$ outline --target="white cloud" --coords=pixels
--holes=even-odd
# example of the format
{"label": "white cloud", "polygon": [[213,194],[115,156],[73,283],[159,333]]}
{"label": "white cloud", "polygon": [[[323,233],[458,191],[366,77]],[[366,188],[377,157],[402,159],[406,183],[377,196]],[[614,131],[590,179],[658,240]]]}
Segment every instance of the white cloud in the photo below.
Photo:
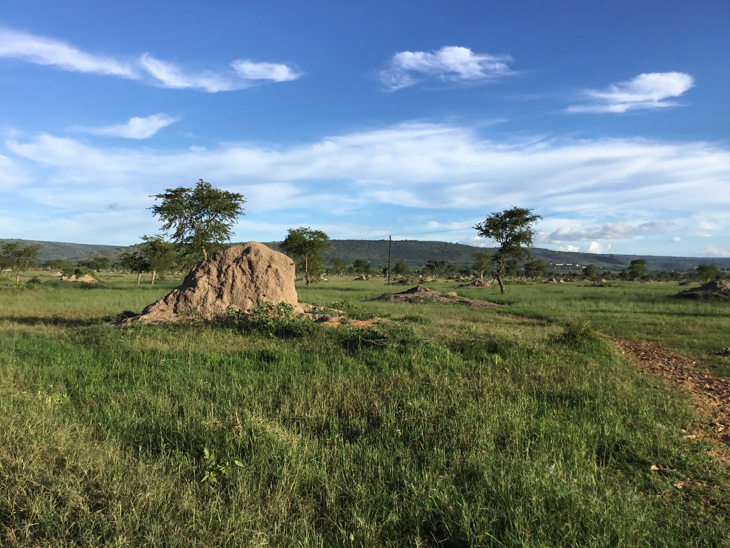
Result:
{"label": "white cloud", "polygon": [[213,93],[247,88],[266,82],[283,82],[297,79],[302,75],[286,64],[266,63],[259,63],[248,60],[233,60],[230,69],[219,71],[205,70],[192,73],[175,64],[160,60],[147,53],[142,54],[136,61],[125,62],[109,57],[98,56],[84,52],[62,41],[6,29],[0,29],[0,57],[16,58],[28,62],[45,65],[52,65],[64,70],[115,76],[146,81],[159,86],[178,89],[195,89]]}
{"label": "white cloud", "polygon": [[714,245],[706,245],[701,247],[700,250],[699,256],[714,257],[730,257],[730,241],[725,243],[721,243]]}
{"label": "white cloud", "polygon": [[[687,142],[671,143],[633,139],[492,141],[472,128],[443,124],[416,124],[410,123],[330,137],[293,146],[234,143],[173,150],[125,146],[93,146],[73,139],[44,134],[25,138],[20,133],[7,140],[1,154],[35,182],[5,194],[12,201],[17,195],[28,201],[73,211],[107,211],[108,205],[116,202],[120,208],[144,208],[152,204],[148,196],[168,187],[192,184],[201,177],[217,186],[247,195],[249,212],[268,212],[272,219],[300,211],[302,225],[323,223],[324,215],[348,213],[352,217],[380,211],[382,203],[402,206],[421,220],[390,218],[384,221],[394,233],[422,232],[471,226],[489,213],[516,205],[535,208],[541,214],[579,209],[681,188],[691,184],[714,183],[730,177],[730,151],[720,145]],[[651,200],[605,210],[626,220],[622,223],[586,222],[581,215],[570,218],[547,218],[538,225],[548,240],[589,243],[604,238],[627,239],[665,229],[675,222],[674,233],[691,232],[701,220],[718,224],[717,234],[727,234],[727,213],[730,209],[730,193],[701,191],[655,197]],[[455,238],[469,237],[468,231],[446,233]],[[436,218],[439,225],[414,227]],[[372,231],[388,232],[372,221]]]}
{"label": "white cloud", "polygon": [[508,55],[481,54],[472,52],[469,48],[454,46],[445,46],[439,50],[431,52],[415,51],[417,52],[404,51],[395,54],[388,63],[388,67],[379,73],[380,80],[387,90],[393,91],[414,85],[427,78],[434,78],[444,81],[463,83],[479,83],[500,77],[517,74],[507,66],[513,59]]}
{"label": "white cloud", "polygon": [[109,57],[103,57],[85,53],[62,41],[6,29],[0,29],[0,57],[16,58],[28,62],[44,65],[52,65],[64,70],[117,76],[128,78],[134,78],[138,77],[132,66]]}
{"label": "white cloud", "polygon": [[609,244],[605,245],[598,242],[594,241],[590,243],[587,249],[587,252],[592,253],[600,254],[605,253],[611,249],[611,245]]}
{"label": "white cloud", "polygon": [[180,119],[171,117],[163,113],[148,116],[143,118],[139,117],[132,117],[127,123],[102,127],[79,127],[74,129],[95,135],[120,137],[134,139],[145,139],[153,136],[161,129],[170,125]]}
{"label": "white cloud", "polygon": [[641,74],[628,81],[612,84],[605,90],[584,90],[583,95],[588,103],[581,105],[574,105],[567,108],[566,112],[577,113],[623,113],[630,110],[647,109],[657,109],[677,106],[677,102],[667,101],[666,99],[680,96],[694,86],[694,79],[688,74],[677,72],[649,73]]}
{"label": "white cloud", "polygon": [[543,233],[537,235],[535,241],[539,243],[550,243],[559,244],[565,241],[583,241],[603,239],[624,239],[641,233],[662,231],[674,225],[675,223],[663,220],[642,223],[636,226],[632,226],[620,221],[597,226],[577,228],[565,226],[558,229],[549,234]]}
{"label": "white cloud", "polygon": [[681,242],[682,240],[682,238],[678,236],[676,236],[672,238],[672,242]]}
{"label": "white cloud", "polygon": [[282,82],[294,80],[301,76],[293,68],[283,64],[256,62],[248,60],[235,60],[231,64],[235,71],[243,78],[249,80],[266,80],[274,82]]}

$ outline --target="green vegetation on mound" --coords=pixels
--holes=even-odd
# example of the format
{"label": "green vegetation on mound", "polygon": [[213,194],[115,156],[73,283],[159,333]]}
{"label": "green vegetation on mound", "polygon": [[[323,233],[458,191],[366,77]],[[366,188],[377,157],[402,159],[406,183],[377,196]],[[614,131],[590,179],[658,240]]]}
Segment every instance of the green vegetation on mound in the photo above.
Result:
{"label": "green vegetation on mound", "polygon": [[[503,297],[494,289],[456,289],[459,295],[501,302],[499,309],[473,309],[452,305],[414,305],[361,300],[403,289],[378,282],[333,281],[299,289],[301,301],[349,310],[354,315],[389,316],[390,322],[375,329],[291,328],[289,316],[204,324],[115,328],[111,322],[125,311],[137,312],[176,285],[134,286],[134,277],[111,278],[102,288],[44,282],[52,291],[0,293],[0,544],[23,546],[163,545],[168,546],[435,545],[458,546],[716,546],[730,544],[730,489],[726,465],[709,454],[712,445],[685,435],[706,428],[683,394],[642,373],[584,323],[616,336],[663,337],[680,352],[717,345],[729,330],[730,310],[723,304],[669,299],[677,284],[629,284],[599,288],[534,284],[515,286]],[[704,342],[688,345],[698,320],[705,331]],[[441,292],[455,288],[444,283],[428,285]]]}

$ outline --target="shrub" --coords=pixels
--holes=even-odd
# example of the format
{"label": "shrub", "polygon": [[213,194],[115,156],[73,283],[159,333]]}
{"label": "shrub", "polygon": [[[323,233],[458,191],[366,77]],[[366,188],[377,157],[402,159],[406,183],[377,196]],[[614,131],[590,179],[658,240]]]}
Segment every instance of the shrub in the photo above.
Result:
{"label": "shrub", "polygon": [[294,313],[292,305],[282,302],[275,305],[267,302],[255,307],[248,313],[244,313],[233,310],[228,310],[223,321],[243,332],[262,334],[272,338],[299,338],[313,333],[321,327],[311,320],[298,318]]}
{"label": "shrub", "polygon": [[572,345],[578,344],[586,341],[598,339],[597,335],[588,321],[580,322],[572,320],[567,320],[564,325],[562,333],[551,337],[551,342],[559,344]]}

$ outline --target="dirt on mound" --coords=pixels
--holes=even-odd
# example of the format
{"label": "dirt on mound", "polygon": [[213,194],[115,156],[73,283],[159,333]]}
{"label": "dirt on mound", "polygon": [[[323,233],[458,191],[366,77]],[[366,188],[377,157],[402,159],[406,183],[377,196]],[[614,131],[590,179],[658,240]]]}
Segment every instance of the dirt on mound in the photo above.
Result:
{"label": "dirt on mound", "polygon": [[681,292],[674,297],[683,298],[710,298],[713,296],[717,296],[730,298],[730,282],[723,280],[714,280],[700,287],[687,290]]}
{"label": "dirt on mound", "polygon": [[100,282],[92,276],[88,274],[84,274],[77,277],[75,274],[67,277],[62,277],[62,281],[75,282],[91,283],[93,284]]}
{"label": "dirt on mound", "polygon": [[491,287],[491,283],[484,283],[484,282],[480,280],[476,280],[470,283],[458,286],[461,288],[489,288]]}
{"label": "dirt on mound", "polygon": [[457,296],[455,292],[441,293],[419,285],[403,292],[385,296],[378,299],[389,302],[418,304],[421,303],[446,304],[464,304],[469,307],[480,308],[488,308],[501,306],[497,304],[477,299],[461,297]]}
{"label": "dirt on mound", "polygon": [[145,308],[139,316],[126,321],[140,321],[146,323],[173,323],[192,318],[211,320],[231,309],[241,312],[249,312],[255,307],[264,303],[287,303],[293,306],[296,313],[303,313],[303,309],[298,303],[295,285],[295,266],[290,258],[257,242],[249,242],[242,245],[233,246],[212,255],[209,260],[198,263],[188,274],[181,285],[166,296]]}

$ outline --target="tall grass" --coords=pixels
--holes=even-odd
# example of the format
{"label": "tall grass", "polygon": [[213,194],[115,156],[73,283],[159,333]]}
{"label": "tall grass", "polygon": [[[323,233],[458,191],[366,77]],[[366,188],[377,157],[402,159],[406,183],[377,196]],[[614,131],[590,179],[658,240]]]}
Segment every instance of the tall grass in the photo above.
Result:
{"label": "tall grass", "polygon": [[[605,341],[589,337],[555,338],[564,330],[551,322],[565,316],[542,287],[511,287],[501,309],[470,309],[457,305],[401,305],[376,301],[356,303],[361,309],[390,317],[390,323],[375,330],[317,328],[283,339],[233,324],[114,327],[103,317],[144,306],[168,289],[138,287],[121,282],[88,290],[58,285],[53,291],[0,293],[0,544],[23,546],[250,546],[414,545],[431,546],[717,546],[730,543],[730,491],[726,467],[709,453],[709,444],[685,436],[704,427],[684,396],[641,374]],[[375,296],[390,289],[371,281],[301,289],[301,299],[323,305]],[[511,316],[529,314],[542,320],[522,321]],[[576,305],[571,316],[588,315]],[[582,288],[571,288],[576,303]],[[688,312],[698,303],[682,302]]]}

